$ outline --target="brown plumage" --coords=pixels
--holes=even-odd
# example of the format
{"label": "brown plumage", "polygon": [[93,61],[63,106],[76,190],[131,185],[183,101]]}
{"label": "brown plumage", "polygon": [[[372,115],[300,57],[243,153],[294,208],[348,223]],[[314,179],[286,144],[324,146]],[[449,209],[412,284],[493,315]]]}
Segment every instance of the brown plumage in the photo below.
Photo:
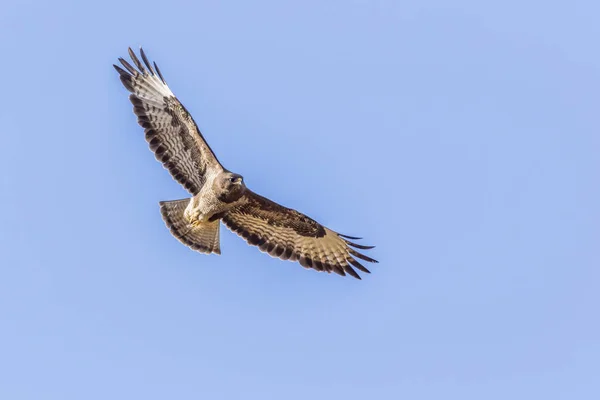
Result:
{"label": "brown plumage", "polygon": [[276,203],[253,192],[246,187],[242,177],[225,169],[208,145],[190,114],[170,90],[156,64],[151,65],[142,49],[140,49],[143,65],[130,48],[129,54],[136,68],[123,59],[118,59],[124,68],[114,65],[124,86],[131,93],[130,100],[139,124],[144,128],[147,141],[155,156],[179,183],[183,185],[194,197],[188,199],[160,202],[162,217],[173,236],[188,247],[199,252],[220,254],[219,227],[221,221],[231,230],[262,251],[284,260],[296,261],[304,267],[326,272],[352,276],[361,280],[355,269],[370,273],[357,259],[373,263],[377,261],[356,251],[374,248],[350,242],[359,238],[343,235],[330,230],[304,214]]}

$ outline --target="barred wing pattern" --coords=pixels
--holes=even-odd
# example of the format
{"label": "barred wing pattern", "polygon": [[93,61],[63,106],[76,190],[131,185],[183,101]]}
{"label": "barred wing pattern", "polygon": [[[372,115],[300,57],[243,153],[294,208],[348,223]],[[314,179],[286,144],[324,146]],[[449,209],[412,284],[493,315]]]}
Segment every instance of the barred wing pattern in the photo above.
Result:
{"label": "barred wing pattern", "polygon": [[142,48],[140,52],[144,65],[139,60],[133,51],[129,47],[129,54],[137,69],[122,58],[118,58],[124,68],[114,65],[120,76],[120,80],[128,91],[132,93],[129,97],[139,124],[145,129],[145,135],[150,148],[155,154],[156,159],[161,162],[177,182],[181,184],[193,195],[198,194],[206,179],[206,175],[211,171],[222,171],[223,168],[203,137],[195,122],[189,113],[168,87],[155,62],[153,69]]}
{"label": "barred wing pattern", "polygon": [[303,214],[295,210],[287,208],[248,190],[241,205],[234,208],[222,216],[222,220],[228,228],[246,240],[248,244],[258,246],[261,251],[284,260],[297,261],[306,268],[312,268],[319,271],[334,272],[343,276],[347,274],[357,279],[361,279],[353,267],[366,273],[371,273],[356,258],[369,262],[376,263],[379,262],[360,253],[354,249],[370,249],[374,247],[361,245],[349,241],[348,239],[355,240],[359,238],[339,234],[325,227]]}

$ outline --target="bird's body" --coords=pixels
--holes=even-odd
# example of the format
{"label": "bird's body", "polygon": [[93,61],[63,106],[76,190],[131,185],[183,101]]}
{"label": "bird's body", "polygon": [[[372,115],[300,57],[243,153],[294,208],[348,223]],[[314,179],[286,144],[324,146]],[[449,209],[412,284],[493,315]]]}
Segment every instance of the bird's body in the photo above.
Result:
{"label": "bird's body", "polygon": [[137,69],[123,59],[119,59],[125,69],[115,65],[122,83],[131,93],[130,98],[139,123],[145,130],[146,140],[157,158],[176,180],[190,192],[193,197],[186,199],[160,202],[161,214],[168,228],[177,239],[190,248],[199,252],[220,254],[220,222],[224,223],[228,228],[262,251],[284,260],[297,261],[304,267],[344,275],[348,274],[360,279],[353,267],[365,272],[370,272],[354,258],[370,262],[378,262],[354,250],[373,248],[351,242],[347,239],[360,239],[334,232],[304,214],[276,203],[253,192],[246,187],[243,177],[224,168],[206,142],[190,114],[170,90],[155,63],[153,69],[144,53],[140,50],[144,66],[130,48],[129,53]]}
{"label": "bird's body", "polygon": [[219,180],[224,178],[223,174],[227,175],[227,172],[207,174],[206,182],[198,194],[191,198],[189,204],[184,212],[184,217],[191,223],[195,223],[206,222],[215,215],[225,212],[232,208],[242,200],[238,199],[229,199],[228,196],[230,194],[227,188],[221,188],[219,184]]}

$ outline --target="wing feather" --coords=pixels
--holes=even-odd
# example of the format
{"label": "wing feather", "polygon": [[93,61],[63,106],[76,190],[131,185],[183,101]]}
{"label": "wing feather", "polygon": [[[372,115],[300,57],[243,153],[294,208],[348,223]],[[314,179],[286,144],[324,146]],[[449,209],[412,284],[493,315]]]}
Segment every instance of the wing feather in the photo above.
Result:
{"label": "wing feather", "polygon": [[358,262],[354,257],[373,263],[377,261],[354,250],[350,246],[362,249],[369,249],[374,246],[364,246],[349,242],[337,233],[327,228],[305,215],[295,210],[287,208],[248,190],[240,204],[223,215],[222,220],[228,228],[243,238],[251,245],[257,246],[261,251],[284,260],[297,261],[306,268],[312,268],[318,271],[333,272],[343,276],[347,274],[361,280],[354,268],[366,273],[371,272]]}
{"label": "wing feather", "polygon": [[157,160],[168,170],[175,180],[181,184],[193,195],[198,194],[206,179],[207,173],[224,170],[205,140],[192,117],[183,105],[170,90],[156,64],[153,69],[144,51],[140,49],[143,65],[130,47],[129,54],[135,67],[122,58],[118,58],[124,68],[114,65],[125,88],[132,93],[129,97],[139,124],[144,128],[146,139]]}

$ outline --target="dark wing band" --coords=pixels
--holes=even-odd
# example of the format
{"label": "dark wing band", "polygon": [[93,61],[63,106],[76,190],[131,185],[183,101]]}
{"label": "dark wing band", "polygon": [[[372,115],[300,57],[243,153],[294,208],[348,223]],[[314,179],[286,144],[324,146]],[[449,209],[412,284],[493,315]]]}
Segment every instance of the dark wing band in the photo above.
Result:
{"label": "dark wing band", "polygon": [[329,273],[334,272],[343,276],[348,274],[360,280],[361,278],[352,267],[367,273],[371,272],[358,262],[356,258],[369,262],[377,263],[377,261],[358,252],[352,248],[369,249],[374,247],[359,245],[348,241],[346,236],[341,235],[325,227],[308,217],[292,209],[287,208],[248,190],[244,197],[241,205],[234,208],[222,216],[222,220],[228,228],[246,240],[249,244],[258,246],[260,250],[283,260],[298,261],[302,266]]}
{"label": "dark wing band", "polygon": [[206,142],[190,114],[170,90],[155,62],[153,70],[142,48],[140,52],[145,68],[130,47],[129,54],[137,69],[120,57],[119,60],[125,69],[113,65],[120,75],[120,79],[126,89],[132,93],[129,97],[139,123],[145,130],[146,139],[155,156],[178,182],[184,186],[191,194],[196,195],[206,180],[207,171],[212,170],[222,171],[223,168]]}

